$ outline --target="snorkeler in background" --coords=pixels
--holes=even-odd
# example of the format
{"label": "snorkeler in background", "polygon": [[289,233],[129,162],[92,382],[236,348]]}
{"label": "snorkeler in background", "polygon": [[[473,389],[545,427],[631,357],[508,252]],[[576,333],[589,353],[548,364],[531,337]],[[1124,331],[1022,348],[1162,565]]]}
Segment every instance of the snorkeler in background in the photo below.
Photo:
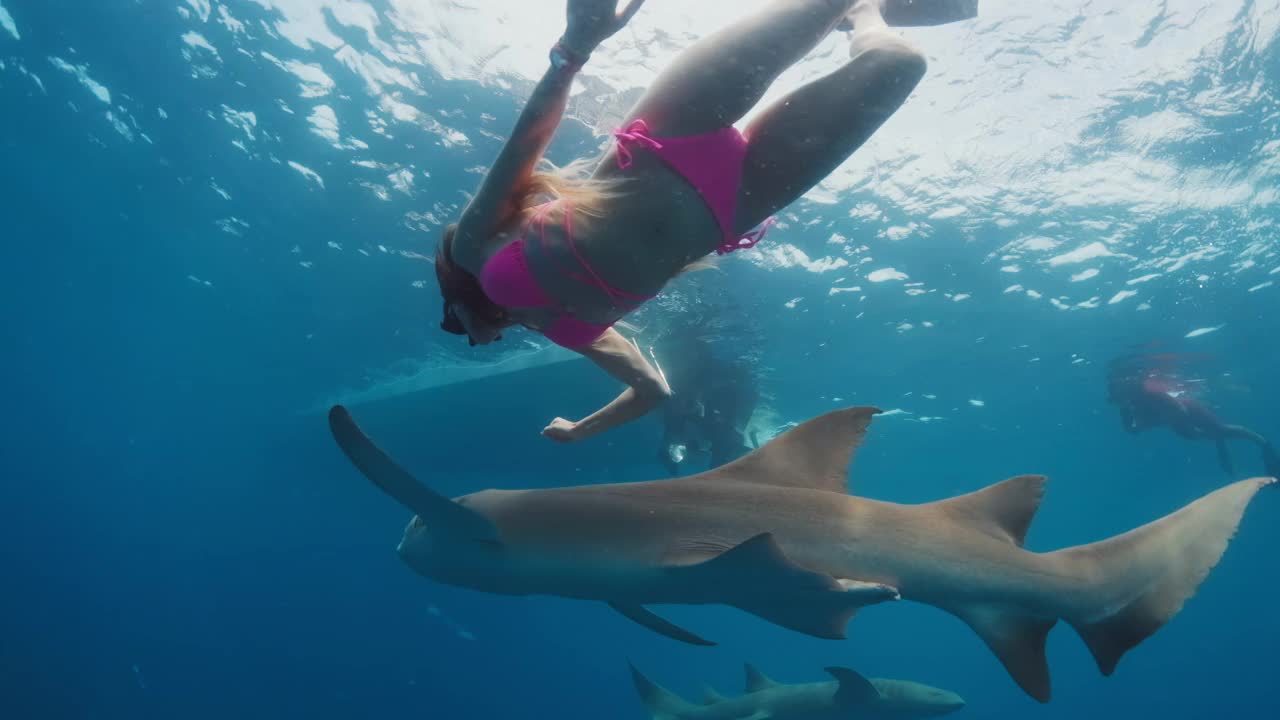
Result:
{"label": "snorkeler in background", "polygon": [[[757,378],[748,363],[742,360],[726,360],[716,356],[711,345],[706,339],[690,334],[667,336],[656,345],[654,351],[673,393],[662,411],[663,433],[658,453],[659,459],[671,475],[679,474],[680,465],[696,454],[706,454],[709,468],[718,467],[739,457],[759,444],[748,427],[760,398]],[[750,446],[745,439],[752,435]]]}
{"label": "snorkeler in background", "polygon": [[1234,474],[1234,469],[1226,444],[1229,439],[1249,440],[1259,446],[1266,474],[1280,477],[1280,454],[1268,440],[1246,427],[1225,423],[1200,400],[1204,385],[1203,380],[1188,377],[1180,366],[1185,357],[1177,354],[1166,353],[1146,355],[1126,355],[1112,361],[1108,367],[1108,401],[1118,406],[1126,432],[1135,433],[1161,426],[1167,427],[1183,438],[1194,440],[1212,440],[1216,446],[1220,464],[1227,473]]}

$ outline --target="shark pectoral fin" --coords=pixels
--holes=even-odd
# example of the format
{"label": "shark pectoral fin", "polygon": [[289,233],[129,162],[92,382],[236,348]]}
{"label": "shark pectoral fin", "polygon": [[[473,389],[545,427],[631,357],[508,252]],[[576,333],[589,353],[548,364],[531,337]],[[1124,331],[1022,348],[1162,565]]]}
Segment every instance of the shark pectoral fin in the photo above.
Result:
{"label": "shark pectoral fin", "polygon": [[700,637],[668,621],[639,605],[631,605],[609,602],[609,606],[627,618],[653,631],[673,639],[693,645],[706,646],[712,646],[716,644]]}
{"label": "shark pectoral fin", "polygon": [[377,446],[358,426],[347,410],[342,405],[334,405],[329,412],[329,424],[333,437],[346,456],[366,477],[387,494],[420,516],[431,532],[470,540],[499,541],[499,534],[495,526],[485,517],[432,490],[399,466]]}
{"label": "shark pectoral fin", "polygon": [[838,681],[838,688],[834,697],[834,701],[838,706],[847,707],[853,707],[877,701],[881,698],[879,691],[862,675],[851,669],[835,666],[831,666],[824,669]]}
{"label": "shark pectoral fin", "polygon": [[1042,703],[1048,702],[1051,696],[1050,676],[1045,651],[1048,633],[1056,623],[1056,619],[1039,618],[1020,614],[1015,611],[989,607],[982,607],[957,613],[983,640],[994,653],[1017,684],[1032,697]]}
{"label": "shark pectoral fin", "polygon": [[892,588],[853,581],[838,581],[829,575],[800,567],[786,556],[771,533],[761,533],[710,560],[693,566],[670,569],[689,576],[690,581],[726,598],[724,602],[786,628],[827,639],[843,639],[845,626],[856,610],[866,605],[896,598],[898,593]]}
{"label": "shark pectoral fin", "polygon": [[703,705],[712,705],[724,701],[726,698],[709,685],[703,685]]}

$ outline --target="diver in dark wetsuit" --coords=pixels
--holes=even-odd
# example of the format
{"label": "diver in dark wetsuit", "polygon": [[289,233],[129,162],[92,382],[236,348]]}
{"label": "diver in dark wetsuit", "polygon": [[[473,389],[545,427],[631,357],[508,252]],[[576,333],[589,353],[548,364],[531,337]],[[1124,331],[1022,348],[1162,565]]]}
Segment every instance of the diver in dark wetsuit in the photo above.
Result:
{"label": "diver in dark wetsuit", "polygon": [[1184,379],[1171,369],[1166,359],[1137,356],[1128,356],[1112,361],[1108,370],[1109,401],[1118,406],[1126,432],[1135,433],[1159,426],[1168,427],[1181,437],[1192,440],[1210,440],[1215,443],[1221,465],[1226,472],[1235,474],[1226,443],[1230,439],[1249,440],[1260,447],[1265,470],[1268,475],[1280,477],[1280,454],[1272,444],[1256,432],[1242,426],[1224,423],[1216,414],[1196,398],[1197,382]]}
{"label": "diver in dark wetsuit", "polygon": [[714,354],[709,343],[700,338],[677,337],[660,344],[656,351],[672,393],[662,410],[663,432],[658,454],[660,461],[672,475],[678,474],[680,465],[693,454],[704,453],[708,456],[708,468],[714,468],[734,460],[759,445],[753,438],[750,446],[746,443],[747,426],[759,400],[758,384],[754,372],[745,362],[723,360]]}

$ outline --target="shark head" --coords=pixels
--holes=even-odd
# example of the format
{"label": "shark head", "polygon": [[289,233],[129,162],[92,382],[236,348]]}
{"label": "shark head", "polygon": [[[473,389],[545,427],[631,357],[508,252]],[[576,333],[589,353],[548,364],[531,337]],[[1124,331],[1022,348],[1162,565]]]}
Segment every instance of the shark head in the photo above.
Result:
{"label": "shark head", "polygon": [[489,570],[500,561],[501,543],[490,533],[475,534],[457,531],[449,522],[429,522],[419,513],[410,520],[397,547],[397,552],[402,561],[419,574],[446,583],[487,590],[489,583],[483,579],[491,574]]}
{"label": "shark head", "polygon": [[920,718],[942,716],[962,709],[966,704],[963,698],[954,692],[910,681],[877,679],[873,682],[881,697],[881,707],[892,715],[905,718]]}
{"label": "shark head", "polygon": [[435,556],[439,553],[440,546],[439,542],[433,542],[432,535],[428,528],[426,521],[419,515],[414,515],[406,526],[401,540],[396,549],[398,554],[404,562],[412,567],[429,567],[439,562]]}

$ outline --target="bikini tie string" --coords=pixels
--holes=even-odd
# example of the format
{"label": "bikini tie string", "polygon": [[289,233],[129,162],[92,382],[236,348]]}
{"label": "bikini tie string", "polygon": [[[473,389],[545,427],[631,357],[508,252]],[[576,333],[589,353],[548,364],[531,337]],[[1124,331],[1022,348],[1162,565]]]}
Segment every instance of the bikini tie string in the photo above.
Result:
{"label": "bikini tie string", "polygon": [[[649,127],[644,119],[636,119],[624,127],[614,131],[613,135],[617,141],[617,167],[624,170],[630,168],[634,159],[632,147],[645,147],[652,150],[660,150],[664,145],[649,134]],[[754,247],[777,221],[777,217],[769,217],[758,228],[733,241],[726,240],[715,251],[721,255],[742,249],[748,249]]]}
{"label": "bikini tie string", "polygon": [[650,136],[647,123],[641,119],[636,119],[625,127],[614,131],[613,134],[617,141],[617,164],[620,169],[627,170],[632,164],[634,158],[630,147],[641,146],[654,150],[662,149],[662,144]]}
{"label": "bikini tie string", "polygon": [[762,240],[769,229],[777,223],[777,218],[772,216],[767,219],[756,229],[745,234],[741,237],[733,241],[726,241],[717,248],[716,253],[722,255],[727,254],[736,250],[749,249],[753,247]]}

